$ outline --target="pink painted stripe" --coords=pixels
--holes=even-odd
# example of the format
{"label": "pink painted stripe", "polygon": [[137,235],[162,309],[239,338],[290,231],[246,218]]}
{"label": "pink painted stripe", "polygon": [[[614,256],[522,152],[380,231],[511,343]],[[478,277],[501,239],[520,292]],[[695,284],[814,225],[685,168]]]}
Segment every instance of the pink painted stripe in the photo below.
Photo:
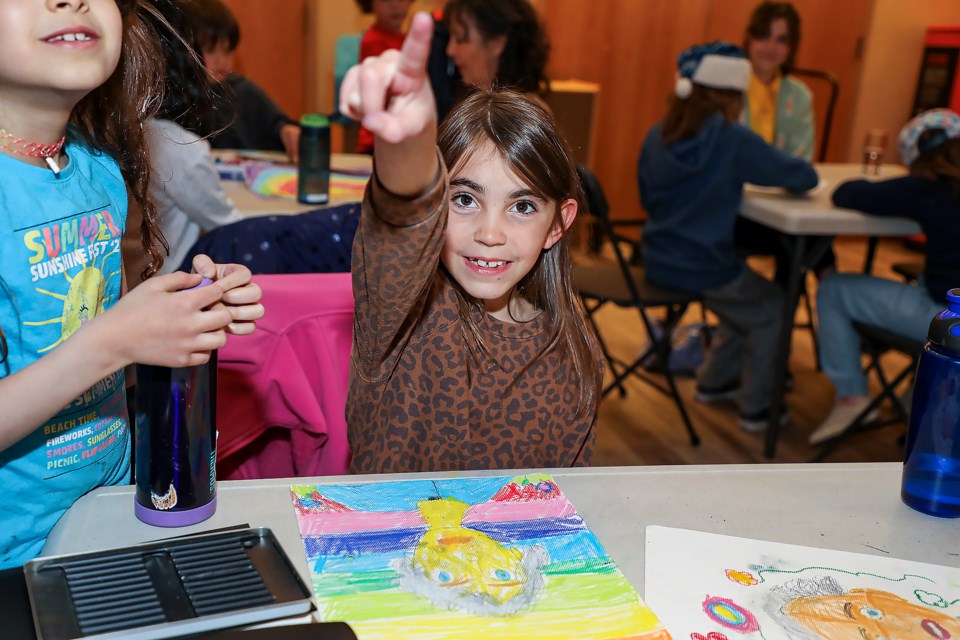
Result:
{"label": "pink painted stripe", "polygon": [[[400,528],[423,527],[425,523],[419,511],[378,512],[346,511],[299,515],[298,520],[301,535],[329,534],[380,530]],[[468,510],[464,519],[464,524],[479,522],[503,522],[533,520],[541,518],[558,518],[576,515],[576,510],[565,497],[559,496],[555,499],[520,502],[489,502],[472,505]]]}
{"label": "pink painted stripe", "polygon": [[472,505],[468,510],[464,518],[464,523],[488,521],[489,522],[500,522],[524,520],[532,520],[542,518],[557,518],[575,515],[576,511],[566,498],[562,496],[548,500],[541,500],[522,502],[489,502]]}
{"label": "pink painted stripe", "polygon": [[400,528],[421,527],[425,524],[419,511],[376,512],[347,511],[349,512],[328,512],[316,514],[298,515],[300,535],[310,535],[391,529]]}

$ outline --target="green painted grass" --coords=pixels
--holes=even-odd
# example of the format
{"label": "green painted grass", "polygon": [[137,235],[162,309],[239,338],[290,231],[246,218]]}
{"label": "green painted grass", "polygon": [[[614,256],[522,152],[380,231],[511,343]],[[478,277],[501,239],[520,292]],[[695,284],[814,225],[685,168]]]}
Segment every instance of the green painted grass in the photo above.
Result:
{"label": "green painted grass", "polygon": [[[375,580],[360,579],[350,582],[354,574],[324,574],[323,579],[325,591],[318,591],[316,579],[314,584],[323,620],[349,620],[354,621],[398,618],[437,613],[436,607],[422,597],[400,591],[397,585],[396,573],[382,570],[376,574],[392,574],[392,577],[384,575]],[[528,611],[543,613],[613,607],[637,602],[637,594],[620,571],[606,571],[602,574],[585,573],[548,574],[545,592],[537,603]]]}

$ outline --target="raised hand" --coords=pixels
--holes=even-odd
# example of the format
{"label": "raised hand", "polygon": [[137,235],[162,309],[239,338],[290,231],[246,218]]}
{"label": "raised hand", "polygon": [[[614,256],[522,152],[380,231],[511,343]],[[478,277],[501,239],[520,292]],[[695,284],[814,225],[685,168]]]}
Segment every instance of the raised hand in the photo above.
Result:
{"label": "raised hand", "polygon": [[341,86],[340,110],[363,123],[375,136],[374,152],[376,177],[386,189],[398,195],[413,196],[421,193],[434,184],[439,174],[435,146],[437,113],[426,69],[434,22],[427,13],[418,13],[414,17],[401,51],[390,50],[379,56],[368,58],[348,72]]}
{"label": "raised hand", "polygon": [[342,82],[340,97],[340,111],[359,121],[377,137],[391,143],[397,143],[419,134],[436,121],[435,103],[426,70],[434,22],[427,13],[415,14],[401,51],[389,50],[379,56],[367,58],[360,64],[350,69]]}

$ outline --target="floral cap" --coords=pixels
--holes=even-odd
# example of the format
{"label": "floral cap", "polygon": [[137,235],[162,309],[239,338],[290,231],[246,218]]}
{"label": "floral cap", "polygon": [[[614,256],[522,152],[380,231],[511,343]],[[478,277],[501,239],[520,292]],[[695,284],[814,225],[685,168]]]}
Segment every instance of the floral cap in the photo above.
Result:
{"label": "floral cap", "polygon": [[[960,137],[960,115],[948,109],[933,109],[916,116],[905,125],[898,136],[898,146],[902,159],[908,167],[912,165],[920,155],[927,153],[937,148],[949,140]],[[939,131],[938,135],[928,136],[921,144],[920,137],[925,131]]]}

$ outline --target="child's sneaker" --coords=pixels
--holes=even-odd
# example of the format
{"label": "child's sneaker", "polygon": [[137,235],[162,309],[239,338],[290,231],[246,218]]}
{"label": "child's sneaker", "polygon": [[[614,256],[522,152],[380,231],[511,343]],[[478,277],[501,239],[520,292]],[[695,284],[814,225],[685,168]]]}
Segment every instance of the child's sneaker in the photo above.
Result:
{"label": "child's sneaker", "polygon": [[[836,404],[827,417],[810,435],[808,440],[811,445],[818,444],[839,436],[847,430],[853,421],[872,401],[868,396],[855,403],[851,404]],[[875,409],[865,417],[864,421],[869,422],[879,417],[879,411]]]}
{"label": "child's sneaker", "polygon": [[[740,428],[749,433],[759,433],[765,431],[768,426],[770,415],[769,409],[750,414],[740,414],[739,423]],[[789,415],[786,408],[782,408],[779,423],[781,427],[785,426],[789,421]]]}
{"label": "child's sneaker", "polygon": [[723,402],[734,401],[740,388],[739,380],[733,382],[718,388],[708,388],[697,386],[694,396],[695,400],[703,404],[713,404]]}

